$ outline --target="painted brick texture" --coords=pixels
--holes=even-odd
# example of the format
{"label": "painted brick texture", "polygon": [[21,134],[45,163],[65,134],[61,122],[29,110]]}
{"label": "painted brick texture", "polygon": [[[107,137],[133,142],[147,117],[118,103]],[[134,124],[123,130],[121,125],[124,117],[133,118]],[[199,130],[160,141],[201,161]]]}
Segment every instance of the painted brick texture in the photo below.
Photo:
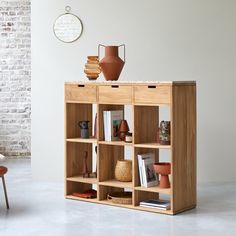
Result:
{"label": "painted brick texture", "polygon": [[31,123],[31,54],[30,56],[31,41],[30,26],[31,28],[30,15],[31,11],[30,6],[30,1],[0,1],[0,153],[9,157],[30,157]]}

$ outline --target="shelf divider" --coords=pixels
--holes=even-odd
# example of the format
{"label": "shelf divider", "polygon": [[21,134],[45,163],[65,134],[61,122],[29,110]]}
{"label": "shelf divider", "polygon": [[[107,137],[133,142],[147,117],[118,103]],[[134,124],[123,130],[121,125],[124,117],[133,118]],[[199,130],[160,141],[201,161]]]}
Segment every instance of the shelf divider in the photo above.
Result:
{"label": "shelf divider", "polygon": [[154,142],[152,143],[144,143],[134,144],[134,147],[147,148],[163,149],[171,149],[171,145],[162,145],[158,143],[154,143]]}
{"label": "shelf divider", "polygon": [[133,185],[132,182],[123,182],[113,179],[111,180],[110,180],[99,182],[99,185],[106,186],[116,187],[123,188],[128,188],[133,189]]}
{"label": "shelf divider", "polygon": [[160,193],[169,194],[170,196],[171,192],[171,188],[160,188],[159,186],[147,187],[140,186],[133,188],[136,190],[142,191],[153,192]]}
{"label": "shelf divider", "polygon": [[97,139],[93,138],[83,139],[85,138],[67,138],[66,140],[67,142],[71,142],[86,143],[97,143]]}
{"label": "shelf divider", "polygon": [[84,178],[81,176],[75,176],[71,177],[67,177],[66,180],[69,181],[74,182],[87,183],[92,184],[96,184],[98,183],[97,178]]}

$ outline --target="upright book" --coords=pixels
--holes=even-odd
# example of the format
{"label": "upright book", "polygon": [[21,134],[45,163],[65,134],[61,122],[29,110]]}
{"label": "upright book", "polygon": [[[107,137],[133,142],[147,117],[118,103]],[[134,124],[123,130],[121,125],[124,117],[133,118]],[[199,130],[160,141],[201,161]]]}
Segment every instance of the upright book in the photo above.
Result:
{"label": "upright book", "polygon": [[140,179],[141,186],[148,187],[154,186],[158,185],[158,179],[153,167],[153,165],[155,162],[155,155],[152,153],[148,153],[144,154],[138,154],[137,158],[138,158],[139,171]]}
{"label": "upright book", "polygon": [[123,110],[115,110],[111,111],[104,111],[104,125],[105,141],[118,141],[119,139],[119,127],[120,123],[124,116]]}

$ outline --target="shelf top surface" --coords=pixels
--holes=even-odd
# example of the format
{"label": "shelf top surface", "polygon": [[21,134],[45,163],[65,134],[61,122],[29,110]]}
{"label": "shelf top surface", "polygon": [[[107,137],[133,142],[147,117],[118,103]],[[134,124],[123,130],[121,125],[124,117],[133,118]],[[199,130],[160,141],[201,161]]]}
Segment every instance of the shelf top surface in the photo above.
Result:
{"label": "shelf top surface", "polygon": [[150,84],[157,85],[192,85],[196,85],[196,81],[97,81],[99,82],[91,81],[66,81],[65,84],[73,84],[77,85],[78,84],[95,85],[117,85],[152,85]]}

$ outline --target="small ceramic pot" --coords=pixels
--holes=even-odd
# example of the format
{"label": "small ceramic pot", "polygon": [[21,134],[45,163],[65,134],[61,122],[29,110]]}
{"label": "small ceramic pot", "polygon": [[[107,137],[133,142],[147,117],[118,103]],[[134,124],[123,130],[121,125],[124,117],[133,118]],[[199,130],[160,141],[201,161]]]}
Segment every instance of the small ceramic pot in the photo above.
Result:
{"label": "small ceramic pot", "polygon": [[132,161],[130,160],[118,160],[115,168],[115,178],[119,181],[128,182],[132,181]]}
{"label": "small ceramic pot", "polygon": [[161,163],[154,163],[154,169],[156,173],[161,175],[160,182],[160,183],[159,187],[162,188],[170,188],[170,184],[168,175],[171,173],[171,164],[167,162],[163,162]]}

